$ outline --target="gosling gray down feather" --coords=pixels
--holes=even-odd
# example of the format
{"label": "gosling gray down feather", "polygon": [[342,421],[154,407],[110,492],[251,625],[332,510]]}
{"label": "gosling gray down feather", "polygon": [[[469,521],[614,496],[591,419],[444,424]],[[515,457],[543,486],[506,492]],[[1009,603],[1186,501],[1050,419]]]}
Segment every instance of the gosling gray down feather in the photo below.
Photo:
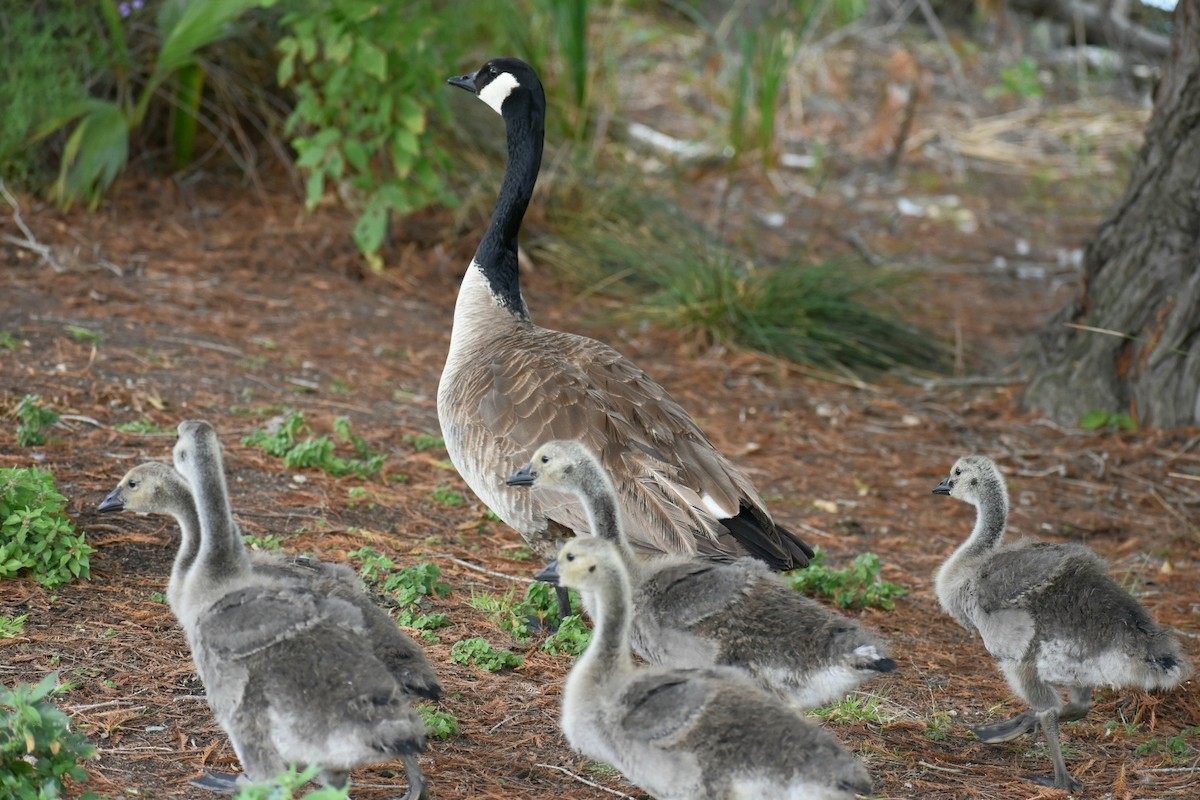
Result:
{"label": "gosling gray down feather", "polygon": [[525,461],[538,443],[550,439],[583,439],[597,453],[619,488],[619,505],[634,548],[647,553],[679,553],[726,560],[750,554],[781,570],[807,565],[812,548],[774,521],[748,477],[715,448],[689,414],[649,375],[611,347],[593,339],[539,327],[532,322],[520,289],[517,264],[518,234],[539,173],[544,139],[545,95],[538,76],[529,65],[515,58],[496,58],[471,74],[451,78],[448,83],[472,92],[503,116],[507,132],[508,164],[493,216],[462,282],[456,304],[450,346],[436,395],[439,420],[450,458],[472,490],[543,557],[551,557],[562,539],[588,531],[587,516],[574,496],[545,492],[530,493],[507,488],[503,479]]}
{"label": "gosling gray down feather", "polygon": [[[747,557],[725,564],[673,555],[641,560],[630,546],[619,515],[612,482],[593,452],[579,441],[550,441],[538,448],[529,464],[508,479],[510,484],[577,495],[589,516],[589,530],[615,543],[631,575],[635,613],[631,639],[636,652],[651,663],[694,668],[724,666],[739,669],[764,687],[807,709],[839,699],[864,681],[896,667],[879,636],[796,591],[760,561]],[[584,593],[585,606],[594,613],[594,601]]]}
{"label": "gosling gray down feather", "polygon": [[[973,729],[987,743],[1006,741],[1041,727],[1045,735],[1056,775],[1046,784],[1078,792],[1083,785],[1066,770],[1059,739],[1059,722],[1082,719],[1090,708],[1094,686],[1133,686],[1148,690],[1175,688],[1191,671],[1172,632],[1155,622],[1145,608],[1109,576],[1104,560],[1083,545],[1048,543],[1028,540],[1002,545],[1010,505],[1004,478],[992,460],[979,454],[959,458],[948,476],[932,490],[974,505],[977,510],[975,529],[938,570],[934,586],[942,607],[969,631],[978,632],[1014,692],[1030,704],[1031,710],[1011,719]],[[1067,689],[1070,700],[1064,707],[1057,687]]]}
{"label": "gosling gray down feather", "polygon": [[595,627],[591,643],[569,673],[563,692],[561,726],[570,745],[586,757],[612,764],[634,783],[660,800],[695,800],[699,798],[754,800],[845,800],[870,792],[871,780],[865,768],[833,736],[734,671],[721,668],[691,669],[633,665],[629,639],[632,614],[631,589],[623,557],[611,542],[595,537],[578,537],[563,545],[555,562],[537,577],[591,594],[595,604]]}
{"label": "gosling gray down feather", "polygon": [[[256,574],[291,584],[305,585],[319,592],[351,603],[362,613],[373,652],[408,693],[436,701],[440,696],[440,684],[423,651],[368,594],[357,574],[346,564],[327,562],[304,556],[288,556],[276,553],[249,551],[250,565]],[[199,549],[199,520],[190,487],[182,475],[170,466],[160,462],[147,462],[132,467],[98,507],[101,512],[126,511],[142,514],[159,513],[173,515],[181,529],[181,539],[166,592],[168,605],[177,616],[184,574],[194,561]]]}
{"label": "gosling gray down feather", "polygon": [[426,785],[414,754],[425,748],[425,724],[409,703],[410,695],[372,650],[365,614],[355,603],[327,594],[318,582],[309,586],[294,576],[284,578],[254,571],[231,513],[218,439],[210,424],[200,420],[180,423],[174,462],[189,484],[199,523],[199,547],[180,594],[181,620],[211,708],[232,742],[245,771],[238,783],[268,781],[292,763],[320,765],[322,783],[344,787],[352,767],[402,758],[409,775],[408,800],[422,796]]}

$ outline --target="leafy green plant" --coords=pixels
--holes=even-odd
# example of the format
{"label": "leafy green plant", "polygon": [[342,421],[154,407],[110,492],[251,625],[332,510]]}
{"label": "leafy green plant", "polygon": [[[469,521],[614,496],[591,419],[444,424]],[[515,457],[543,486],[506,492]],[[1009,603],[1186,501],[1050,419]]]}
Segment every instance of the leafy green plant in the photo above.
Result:
{"label": "leafy green plant", "polygon": [[44,429],[58,422],[61,415],[51,407],[43,405],[39,396],[30,394],[24,397],[17,406],[17,416],[20,421],[17,432],[17,440],[19,445],[26,447],[44,444],[46,440]]}
{"label": "leafy green plant", "polygon": [[1165,754],[1174,763],[1182,763],[1194,761],[1197,750],[1196,744],[1200,735],[1200,726],[1182,729],[1178,734],[1168,737],[1154,737],[1138,745],[1134,750],[1137,755]]}
{"label": "leafy green plant", "polygon": [[[11,689],[0,685],[0,796],[22,800],[55,800],[61,796],[65,777],[82,784],[88,777],[80,762],[94,758],[96,749],[84,735],[71,731],[68,717],[49,699],[70,690],[70,684],[58,684],[58,673],[51,673],[35,686],[20,684]],[[95,795],[90,792],[83,792],[84,800],[95,800]]]}
{"label": "leafy green plant", "polygon": [[889,717],[884,712],[881,697],[873,694],[855,693],[849,695],[836,703],[813,710],[810,714],[830,722],[865,722],[879,724],[883,724],[889,721]]}
{"label": "leafy green plant", "polygon": [[541,647],[542,651],[552,655],[563,655],[578,656],[586,649],[591,640],[592,632],[580,615],[574,613],[562,620],[558,627],[543,643]]}
{"label": "leafy green plant", "polygon": [[28,614],[17,616],[0,615],[0,640],[14,638],[18,636],[23,632],[25,624],[28,619]]}
{"label": "leafy green plant", "polygon": [[[22,344],[22,340],[11,332],[6,330],[0,330],[0,347],[7,350],[14,351],[20,348]],[[0,166],[3,166],[3,156],[0,154]]]}
{"label": "leafy green plant", "polygon": [[85,327],[74,325],[66,325],[65,329],[74,340],[85,343],[98,344],[103,342],[103,334]]}
{"label": "leafy green plant", "polygon": [[414,435],[406,435],[403,440],[412,445],[415,451],[420,452],[436,449],[445,449],[445,442],[443,436],[423,433],[422,433]]}
{"label": "leafy green plant", "polygon": [[436,710],[435,706],[429,703],[421,703],[416,708],[425,721],[428,736],[433,739],[444,740],[459,734],[460,730],[458,722],[453,714]]}
{"label": "leafy green plant", "polygon": [[55,588],[77,577],[90,578],[89,556],[94,549],[86,543],[83,533],[76,533],[74,522],[65,513],[66,499],[58,493],[53,475],[35,468],[2,468],[0,475],[0,578],[12,577],[23,570],[29,570],[36,581],[49,588]]}
{"label": "leafy green plant", "polygon": [[[529,584],[523,599],[517,600],[515,590],[511,589],[503,595],[484,593],[474,594],[469,602],[472,607],[492,615],[499,625],[519,641],[526,641],[538,630],[544,630],[559,625],[559,612],[554,588],[545,583],[536,582]],[[578,609],[579,600],[576,592],[571,590],[572,606]]]}
{"label": "leafy green plant", "polygon": [[364,547],[346,554],[351,558],[361,561],[360,573],[365,582],[375,590],[389,598],[401,610],[396,618],[398,624],[428,633],[451,623],[447,614],[422,614],[419,604],[427,598],[449,595],[450,591],[449,585],[441,581],[441,569],[435,564],[424,562],[400,569],[393,560],[370,547]]}
{"label": "leafy green plant", "polygon": [[260,536],[247,534],[243,534],[243,540],[246,546],[254,550],[273,551],[271,552],[280,551],[282,544],[282,540],[279,536],[273,535]]}
{"label": "leafy green plant", "polygon": [[349,796],[349,787],[339,788],[327,787],[305,792],[305,786],[319,776],[321,769],[319,765],[312,765],[300,771],[294,764],[284,772],[269,781],[242,786],[235,797],[235,800],[346,800]]}
{"label": "leafy green plant", "polygon": [[54,110],[33,135],[38,141],[75,123],[66,141],[58,177],[51,190],[51,197],[65,207],[84,200],[93,209],[118,174],[124,169],[128,158],[130,134],[144,122],[151,100],[163,92],[169,79],[178,77],[173,107],[182,110],[177,119],[177,153],[187,146],[189,118],[194,118],[199,102],[198,51],[229,34],[233,22],[249,10],[272,4],[275,0],[165,0],[159,8],[154,25],[161,44],[145,75],[136,50],[129,45],[130,32],[138,28],[128,24],[126,6],[113,0],[98,0],[98,8],[112,46],[111,67],[117,83],[116,100],[87,97]]}
{"label": "leafy green plant", "polygon": [[500,649],[493,646],[485,639],[480,637],[476,637],[455,642],[451,649],[451,658],[455,663],[464,664],[472,664],[488,671],[498,672],[511,667],[518,667],[524,664],[524,658],[506,649]]}
{"label": "leafy green plant", "polygon": [[451,488],[446,483],[436,488],[432,493],[432,499],[436,502],[444,506],[451,508],[461,507],[465,504],[466,500],[462,493]]}
{"label": "leafy green plant", "polygon": [[279,42],[278,83],[293,88],[298,99],[286,125],[299,158],[296,165],[307,174],[306,195],[310,209],[322,201],[329,183],[335,185],[361,211],[352,236],[373,267],[382,267],[379,251],[385,239],[390,213],[407,213],[434,202],[450,203],[453,199],[441,180],[447,161],[445,150],[434,140],[429,123],[430,110],[444,108],[444,65],[456,61],[441,51],[452,37],[439,36],[445,17],[431,0],[401,3],[380,3],[376,0],[342,0],[338,3],[298,0],[281,22],[287,33]]}
{"label": "leafy green plant", "polygon": [[880,579],[881,561],[875,553],[861,553],[845,568],[832,568],[825,565],[825,553],[816,547],[815,555],[808,567],[789,573],[788,577],[792,587],[800,591],[830,598],[841,607],[856,609],[874,607],[890,610],[894,609],[894,599],[908,593],[906,588]]}
{"label": "leafy green plant", "polygon": [[1078,423],[1079,427],[1085,430],[1105,430],[1113,432],[1122,431],[1132,432],[1137,430],[1137,424],[1128,413],[1117,413],[1100,410],[1091,410],[1082,415]]}
{"label": "leafy green plant", "polygon": [[1044,97],[1045,91],[1041,82],[1038,64],[1032,57],[1024,56],[1013,65],[999,71],[1000,83],[986,88],[983,95],[990,100],[1002,97],[1011,97],[1020,100]]}
{"label": "leafy green plant", "polygon": [[253,432],[242,440],[244,444],[261,448],[270,455],[283,458],[287,467],[292,469],[319,468],[335,476],[355,475],[366,478],[380,474],[387,456],[372,451],[366,441],[352,431],[349,421],[341,416],[334,421],[334,433],[338,442],[349,443],[355,450],[357,456],[349,459],[335,454],[337,443],[327,435],[315,437],[309,436],[300,441],[300,435],[312,432],[301,412],[291,412],[273,428]]}

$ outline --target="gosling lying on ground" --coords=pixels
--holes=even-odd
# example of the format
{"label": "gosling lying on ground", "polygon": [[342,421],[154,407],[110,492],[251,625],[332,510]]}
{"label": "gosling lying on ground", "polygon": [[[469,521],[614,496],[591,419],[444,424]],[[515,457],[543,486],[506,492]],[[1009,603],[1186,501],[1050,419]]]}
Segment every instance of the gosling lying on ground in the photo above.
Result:
{"label": "gosling lying on ground", "polygon": [[[934,494],[945,494],[976,506],[978,515],[971,535],[936,572],[935,588],[942,607],[967,630],[979,633],[1012,688],[1032,709],[1006,721],[972,729],[986,743],[1004,742],[1041,727],[1055,768],[1053,781],[1037,777],[1038,782],[1073,791],[1081,791],[1084,785],[1067,772],[1060,746],[1059,722],[1083,719],[1091,707],[1093,686],[1134,686],[1149,690],[1174,688],[1191,672],[1172,633],[1153,620],[1145,608],[1108,576],[1104,561],[1088,548],[1075,544],[1056,544],[1028,540],[1002,545],[1009,509],[1006,483],[993,461],[976,454],[959,459],[948,476],[933,489]],[[1068,690],[1070,699],[1064,707],[1057,686]]]}
{"label": "gosling lying on ground", "polygon": [[569,673],[563,692],[561,726],[571,746],[587,757],[612,764],[630,780],[660,800],[696,800],[700,798],[739,800],[848,800],[871,791],[870,777],[864,767],[830,734],[731,669],[685,669],[656,666],[634,667],[629,640],[633,613],[630,582],[623,557],[612,543],[595,536],[573,538],[561,548],[557,560],[538,575],[539,579],[575,589],[592,596],[595,627],[591,643]]}
{"label": "gosling lying on ground", "polygon": [[[806,709],[840,699],[864,681],[896,667],[879,636],[799,593],[758,560],[746,557],[728,564],[676,555],[639,559],[629,545],[617,513],[616,494],[600,462],[582,441],[550,441],[538,448],[529,464],[508,479],[509,484],[577,495],[588,516],[590,530],[617,545],[632,578],[634,610],[633,649],[651,663],[685,667],[727,666],[740,670],[760,684]],[[584,604],[594,618],[593,600],[584,594]]]}

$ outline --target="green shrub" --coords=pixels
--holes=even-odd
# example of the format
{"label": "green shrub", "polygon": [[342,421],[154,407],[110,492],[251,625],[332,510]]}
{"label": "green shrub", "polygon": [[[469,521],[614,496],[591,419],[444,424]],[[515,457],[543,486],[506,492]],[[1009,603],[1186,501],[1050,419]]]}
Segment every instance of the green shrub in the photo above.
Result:
{"label": "green shrub", "polygon": [[0,578],[11,577],[24,570],[29,570],[36,581],[49,588],[60,586],[77,577],[90,578],[89,555],[94,549],[86,543],[83,533],[76,533],[74,522],[64,513],[66,499],[58,493],[53,475],[35,468],[2,468],[0,472]]}
{"label": "green shrub", "polygon": [[498,672],[511,667],[518,667],[524,664],[524,658],[506,649],[499,649],[491,645],[486,639],[479,637],[456,641],[451,650],[452,661],[461,664],[472,664],[488,671]]}
{"label": "green shrub", "polygon": [[347,418],[337,418],[334,423],[335,436],[338,442],[349,443],[355,450],[357,456],[349,459],[335,454],[337,443],[327,435],[315,437],[309,436],[301,441],[300,435],[312,432],[301,412],[291,412],[272,430],[256,431],[243,439],[244,444],[261,448],[270,455],[284,458],[286,466],[291,469],[318,468],[338,477],[352,474],[365,478],[374,476],[381,472],[386,459],[385,455],[372,452],[367,442],[352,431]]}
{"label": "green shrub", "polygon": [[[441,51],[454,37],[441,35],[444,24],[451,29],[455,20],[431,0],[387,4],[372,0],[341,0],[337,4],[317,0],[297,0],[281,22],[288,33],[279,41],[278,83],[294,89],[297,101],[286,126],[298,155],[297,166],[307,174],[306,192],[309,208],[320,203],[331,183],[362,208],[353,234],[356,244],[376,269],[382,265],[378,253],[385,239],[390,213],[406,213],[435,202],[448,203],[453,200],[442,179],[448,160],[444,149],[435,142],[429,122],[430,111],[444,108],[446,67],[458,59]],[[467,6],[460,13],[473,13]]]}
{"label": "green shrub", "polygon": [[[61,796],[64,776],[80,783],[87,781],[87,775],[80,762],[94,758],[96,750],[81,733],[71,732],[68,717],[48,699],[69,690],[69,685],[58,685],[58,673],[51,673],[35,687],[22,683],[11,689],[0,685],[0,796],[17,800],[55,800]],[[83,798],[96,798],[92,792],[85,792]]]}
{"label": "green shrub", "polygon": [[816,553],[808,567],[789,573],[789,579],[793,588],[807,593],[830,598],[841,607],[856,609],[876,607],[891,611],[894,607],[894,598],[907,594],[907,588],[880,579],[881,564],[878,556],[873,553],[864,553],[857,556],[848,567],[839,569],[825,566],[825,552],[815,547]]}
{"label": "green shrub", "polygon": [[417,706],[417,710],[423,718],[426,724],[427,733],[430,738],[444,740],[459,734],[460,730],[458,722],[454,715],[448,712],[437,711],[431,703],[422,703]]}
{"label": "green shrub", "polygon": [[20,402],[17,408],[17,416],[20,421],[17,432],[18,444],[24,447],[40,445],[46,443],[46,437],[43,429],[56,423],[60,418],[58,412],[48,406],[42,405],[39,395],[26,395]]}

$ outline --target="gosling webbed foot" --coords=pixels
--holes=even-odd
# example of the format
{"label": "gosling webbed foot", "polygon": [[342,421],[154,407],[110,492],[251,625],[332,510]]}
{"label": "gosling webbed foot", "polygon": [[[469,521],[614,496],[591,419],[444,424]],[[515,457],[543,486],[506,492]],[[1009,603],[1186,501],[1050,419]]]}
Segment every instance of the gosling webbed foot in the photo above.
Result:
{"label": "gosling webbed foot", "polygon": [[1022,735],[1036,730],[1037,720],[1033,712],[1027,711],[1008,719],[984,725],[973,726],[969,729],[982,741],[989,744],[997,744],[1013,740]]}
{"label": "gosling webbed foot", "polygon": [[428,790],[428,782],[424,776],[416,757],[412,755],[405,755],[403,761],[409,786],[407,793],[395,800],[430,800],[430,794]]}
{"label": "gosling webbed foot", "polygon": [[190,780],[190,785],[216,793],[235,796],[241,787],[239,783],[238,776],[230,774],[206,770],[203,776]]}
{"label": "gosling webbed foot", "polygon": [[1067,774],[1064,781],[1060,781],[1053,777],[1042,775],[1034,775],[1030,774],[1025,777],[1040,785],[1052,788],[1063,789],[1073,793],[1081,793],[1084,789],[1084,785],[1072,776]]}

